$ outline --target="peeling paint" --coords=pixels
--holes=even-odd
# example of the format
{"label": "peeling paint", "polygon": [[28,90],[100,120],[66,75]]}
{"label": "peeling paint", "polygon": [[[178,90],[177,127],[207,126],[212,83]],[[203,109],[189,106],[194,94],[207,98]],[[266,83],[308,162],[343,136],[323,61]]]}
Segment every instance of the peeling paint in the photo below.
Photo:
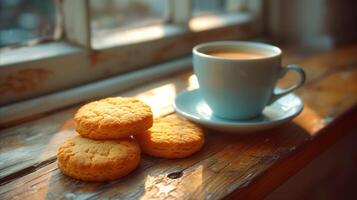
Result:
{"label": "peeling paint", "polygon": [[44,81],[48,79],[49,77],[53,72],[49,70],[41,68],[28,68],[30,69],[25,69],[19,70],[6,76],[0,83],[0,95],[2,95],[10,92],[19,93],[27,92],[35,89],[39,87],[43,82]]}
{"label": "peeling paint", "polygon": [[92,51],[89,56],[90,60],[92,65],[95,65],[101,62],[104,62],[106,59],[104,55],[98,51]]}
{"label": "peeling paint", "polygon": [[104,53],[100,51],[92,51],[89,55],[91,66],[95,66],[101,64],[106,63],[109,61],[117,61],[125,65],[130,65],[131,61],[139,60],[138,59],[138,57],[142,57],[137,55],[140,53],[140,52],[134,49],[135,50],[129,51],[123,51],[119,53]]}

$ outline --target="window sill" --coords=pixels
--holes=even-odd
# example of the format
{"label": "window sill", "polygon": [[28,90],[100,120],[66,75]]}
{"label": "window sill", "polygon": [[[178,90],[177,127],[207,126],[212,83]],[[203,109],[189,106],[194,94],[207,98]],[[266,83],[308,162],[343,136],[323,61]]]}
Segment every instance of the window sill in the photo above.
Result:
{"label": "window sill", "polygon": [[156,25],[128,30],[125,31],[121,30],[117,32],[116,31],[112,31],[105,33],[100,34],[100,36],[93,37],[92,42],[93,48],[97,50],[101,50],[109,48],[133,44],[137,44],[137,43],[149,41],[162,39],[168,37],[184,33],[186,31],[181,27],[177,25],[167,24],[165,25]]}
{"label": "window sill", "polygon": [[100,34],[100,36],[93,37],[92,42],[94,49],[99,50],[121,46],[156,40],[172,37],[192,32],[198,32],[220,28],[228,26],[236,25],[246,23],[253,20],[253,15],[248,12],[243,12],[239,13],[231,13],[216,15],[203,16],[199,16],[192,18],[189,22],[188,28],[177,25],[172,24],[156,25],[146,27],[131,29],[125,31],[121,30],[119,31],[112,30],[105,33]]}
{"label": "window sill", "polygon": [[97,98],[102,98],[127,89],[144,84],[144,83],[162,78],[171,74],[174,74],[190,68],[191,66],[191,56],[166,63],[139,70],[110,78],[72,88],[36,98],[0,107],[0,124],[3,124],[22,119],[68,106],[81,102]]}

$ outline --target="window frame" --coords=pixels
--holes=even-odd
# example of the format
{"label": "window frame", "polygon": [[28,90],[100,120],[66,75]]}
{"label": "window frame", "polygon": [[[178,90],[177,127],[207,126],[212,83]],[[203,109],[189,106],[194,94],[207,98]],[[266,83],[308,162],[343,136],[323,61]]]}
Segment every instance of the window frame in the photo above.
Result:
{"label": "window frame", "polygon": [[[4,52],[0,52],[0,92],[0,96],[0,106],[6,106],[17,102],[86,84],[125,73],[190,55],[192,47],[196,44],[213,40],[251,39],[260,35],[262,31],[262,23],[261,12],[252,13],[248,5],[245,12],[236,13],[238,19],[228,20],[233,17],[226,14],[212,16],[219,22],[200,30],[193,31],[189,24],[196,20],[203,20],[208,16],[191,17],[192,11],[191,0],[168,0],[169,8],[169,24],[161,25],[163,29],[171,27],[173,31],[159,37],[153,38],[145,38],[141,41],[124,44],[98,48],[93,48],[93,38],[91,38],[89,4],[89,0],[61,0],[60,9],[63,14],[64,33],[62,40],[14,49]],[[24,71],[29,72],[25,80],[21,75]],[[250,4],[260,0],[251,0],[246,3]]]}

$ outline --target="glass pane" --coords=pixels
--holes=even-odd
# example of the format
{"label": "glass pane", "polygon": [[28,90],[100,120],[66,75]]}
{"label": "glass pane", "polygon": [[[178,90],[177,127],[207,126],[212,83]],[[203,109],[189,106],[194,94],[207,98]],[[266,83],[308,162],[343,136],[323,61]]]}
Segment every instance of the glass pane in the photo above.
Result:
{"label": "glass pane", "polygon": [[193,0],[193,14],[194,16],[203,15],[207,15],[211,14],[224,12],[225,6],[225,0]]}
{"label": "glass pane", "polygon": [[[208,15],[210,15],[220,13],[226,13],[233,12],[242,11],[245,9],[245,5],[248,0],[193,0],[192,2],[193,12],[193,16]],[[255,2],[260,2],[260,0],[255,0]]]}
{"label": "glass pane", "polygon": [[34,39],[38,40],[54,38],[55,34],[56,22],[56,13],[55,4],[54,0],[0,0],[0,47],[8,46],[26,42]]}
{"label": "glass pane", "polygon": [[167,1],[165,0],[100,0],[90,0],[91,20],[91,25],[94,36],[99,32],[110,30],[129,29],[146,26],[157,24],[164,23],[166,16],[166,6]]}

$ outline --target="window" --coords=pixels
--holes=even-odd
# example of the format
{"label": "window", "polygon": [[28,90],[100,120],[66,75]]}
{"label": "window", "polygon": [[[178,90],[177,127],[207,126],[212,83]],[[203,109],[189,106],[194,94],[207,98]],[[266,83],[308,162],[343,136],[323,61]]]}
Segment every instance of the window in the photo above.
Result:
{"label": "window", "polygon": [[166,12],[167,4],[167,0],[105,0],[107,1],[99,0],[90,0],[91,28],[94,38],[103,35],[99,33],[103,33],[110,32],[110,30],[122,30],[133,29],[142,27],[159,24],[163,24],[168,17]]}
{"label": "window", "polygon": [[[169,62],[182,57],[189,57],[192,47],[196,44],[213,40],[247,39],[259,35],[262,20],[259,14],[260,0],[0,0],[0,46],[0,81],[0,107],[24,100],[79,86],[113,76],[144,68],[151,65]],[[29,42],[36,45],[24,45],[20,48],[6,48]],[[43,42],[37,44],[34,40]]]}
{"label": "window", "polygon": [[193,0],[192,2],[193,10],[193,16],[206,15],[218,13],[223,13],[225,8],[226,1],[222,0]]}
{"label": "window", "polygon": [[253,4],[258,2],[259,3],[261,1],[253,0],[248,1],[244,0],[194,0],[192,1],[193,11],[193,16],[208,15],[224,13],[231,13],[240,11],[244,11],[248,9],[247,7],[249,6],[248,3],[250,3],[252,7],[259,7],[259,5],[252,5]]}
{"label": "window", "polygon": [[[157,38],[160,34],[162,24],[163,26],[169,20],[168,9],[168,0],[105,0],[107,1],[99,0],[90,0],[91,31],[92,35],[91,41],[93,49],[100,49],[120,45],[144,41],[150,38]],[[143,33],[147,34],[144,37]]]}
{"label": "window", "polygon": [[22,44],[31,41],[52,40],[59,37],[59,31],[58,20],[56,19],[57,13],[55,4],[55,0],[0,0],[0,47],[7,47]]}

